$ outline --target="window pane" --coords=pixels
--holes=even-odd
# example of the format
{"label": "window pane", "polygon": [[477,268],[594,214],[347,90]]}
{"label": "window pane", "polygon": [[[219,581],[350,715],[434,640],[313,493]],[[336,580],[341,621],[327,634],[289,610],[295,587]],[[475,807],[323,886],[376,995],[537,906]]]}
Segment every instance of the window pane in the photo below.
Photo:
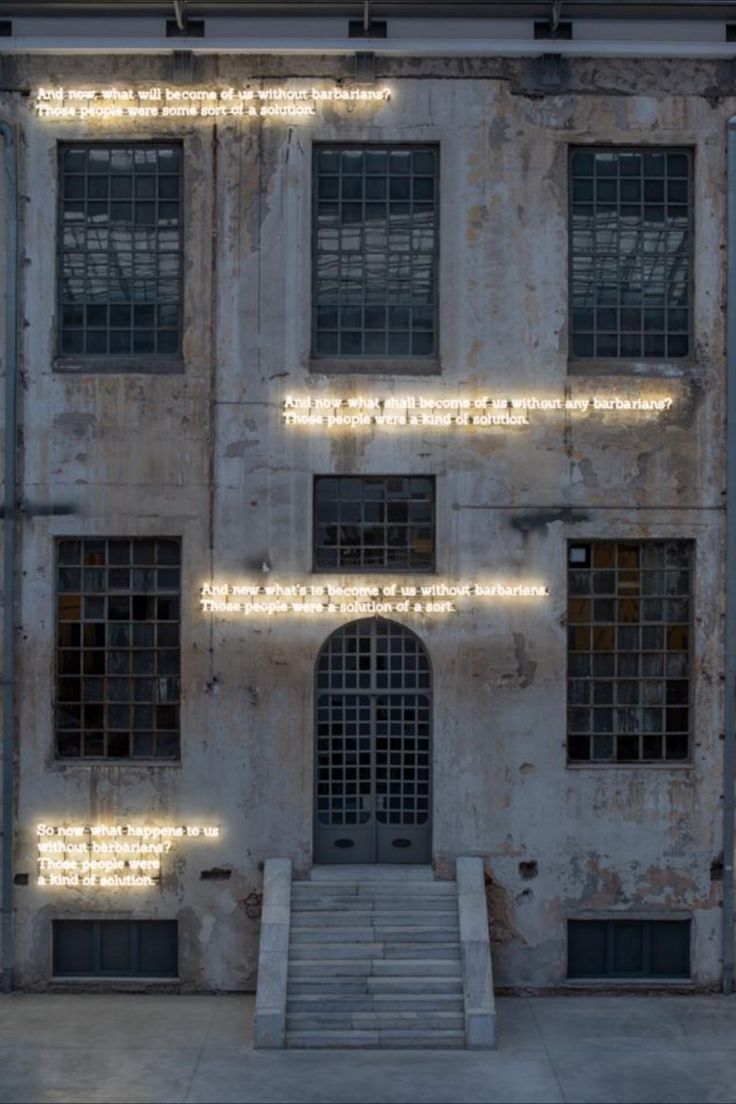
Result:
{"label": "window pane", "polygon": [[106,921],[100,924],[100,966],[101,972],[123,975],[128,974],[132,971],[130,921]]}
{"label": "window pane", "polygon": [[[60,352],[67,354],[126,355],[176,355],[180,348],[179,313],[179,255],[181,251],[181,161],[177,147],[148,146],[144,147],[62,147],[60,169],[59,344]],[[158,307],[159,329],[153,331]]]}
{"label": "window pane", "polygon": [[[344,478],[316,477],[314,487],[314,562],[316,570],[340,569],[345,570],[431,570],[434,562],[434,481],[428,477],[387,477]],[[412,523],[415,519],[423,521],[421,527]]]}
{"label": "window pane", "polygon": [[[170,539],[160,539],[59,541],[57,563],[58,637],[56,695],[57,754],[64,756],[123,758],[135,757],[174,758],[178,755],[180,684],[179,680],[180,542]],[[130,702],[159,702],[159,709],[149,715],[130,708]],[[94,591],[91,596],[68,593],[72,585]],[[145,739],[134,738],[139,729],[148,733]],[[86,565],[82,568],[67,565],[75,562]]]}
{"label": "window pane", "polygon": [[174,977],[178,976],[177,925],[175,921],[157,921],[155,922],[140,922],[138,926],[138,972],[141,976]]}
{"label": "window pane", "polygon": [[597,921],[568,921],[568,978],[604,976],[606,970],[606,923]]}
{"label": "window pane", "polygon": [[613,962],[613,973],[630,976],[643,973],[644,967],[644,935],[643,924],[634,922],[630,923],[621,922],[615,926],[615,932]]}
{"label": "window pane", "polygon": [[689,977],[690,971],[689,961],[690,927],[688,920],[682,922],[658,923],[652,924],[651,943],[651,972],[653,976],[666,977]]}
{"label": "window pane", "polygon": [[[599,541],[584,545],[570,545],[568,559],[568,756],[571,761],[606,760],[624,762],[663,759],[681,759],[686,758],[690,725],[690,640],[692,546],[688,541],[632,542]],[[593,710],[578,708],[592,700],[585,686],[592,687]],[[595,682],[581,682],[581,675],[595,676]],[[666,565],[670,570],[656,570]]]}
{"label": "window pane", "polygon": [[370,147],[365,150],[350,148],[321,150],[315,158],[314,203],[314,254],[313,352],[318,356],[378,357],[411,355],[425,357],[435,355],[437,338],[436,309],[437,266],[438,154],[435,147],[407,149]]}
{"label": "window pane", "polygon": [[669,153],[595,149],[573,152],[570,161],[571,352],[573,356],[624,358],[657,357],[683,357],[689,355],[691,254],[690,206],[691,198],[691,157],[687,150]]}
{"label": "window pane", "polygon": [[53,971],[55,975],[73,974],[91,976],[95,973],[92,923],[86,921],[64,920],[53,922]]}

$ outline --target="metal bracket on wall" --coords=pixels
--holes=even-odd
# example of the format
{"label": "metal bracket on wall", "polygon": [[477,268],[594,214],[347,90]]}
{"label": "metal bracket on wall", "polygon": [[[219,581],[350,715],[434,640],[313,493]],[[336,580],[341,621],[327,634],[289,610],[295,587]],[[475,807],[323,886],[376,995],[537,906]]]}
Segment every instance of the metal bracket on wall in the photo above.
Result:
{"label": "metal bracket on wall", "polygon": [[172,79],[174,83],[186,84],[192,82],[194,78],[194,55],[192,50],[175,50],[172,54]]}
{"label": "metal bracket on wall", "polygon": [[376,79],[376,55],[372,52],[356,52],[355,57],[355,77],[356,81],[367,83],[373,83]]}
{"label": "metal bracket on wall", "polygon": [[535,72],[536,82],[542,93],[554,93],[559,91],[563,88],[566,77],[566,61],[560,54],[545,54],[535,60]]}

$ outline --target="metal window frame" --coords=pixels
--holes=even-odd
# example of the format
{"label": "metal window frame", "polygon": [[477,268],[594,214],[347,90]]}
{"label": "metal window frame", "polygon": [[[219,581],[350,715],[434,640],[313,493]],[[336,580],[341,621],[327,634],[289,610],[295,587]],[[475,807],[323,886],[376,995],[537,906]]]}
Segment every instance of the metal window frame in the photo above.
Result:
{"label": "metal window frame", "polygon": [[[423,576],[436,574],[438,561],[437,490],[437,480],[435,474],[417,473],[363,473],[354,475],[338,473],[315,473],[312,477],[311,509],[312,555],[311,573],[337,575],[343,574],[358,575],[410,575],[415,573]],[[317,564],[317,543],[316,494],[318,481],[322,479],[342,479],[347,478],[364,480],[369,479],[381,479],[385,480],[398,478],[405,479],[420,478],[428,480],[432,487],[432,516],[431,525],[433,533],[433,552],[431,565],[427,567],[399,567],[395,566],[383,567],[373,565],[350,567],[346,566],[324,567]]]}
{"label": "metal window frame", "polygon": [[[567,307],[569,323],[567,358],[570,370],[590,365],[599,370],[604,367],[610,366],[612,372],[625,371],[627,366],[634,363],[645,363],[652,366],[673,364],[682,367],[691,364],[694,360],[696,342],[694,301],[695,291],[695,256],[696,210],[695,195],[697,145],[620,144],[597,141],[588,143],[582,142],[569,144],[567,148],[567,280]],[[572,163],[574,155],[580,152],[592,152],[645,154],[649,153],[682,154],[688,156],[689,172],[688,229],[689,241],[688,264],[688,353],[679,357],[661,356],[580,356],[573,353],[573,329],[572,325],[573,297],[573,180]]]}
{"label": "metal window frame", "polygon": [[[78,142],[71,139],[58,140],[56,144],[56,256],[53,328],[54,368],[70,370],[76,368],[115,371],[177,372],[182,370],[184,333],[184,280],[186,233],[186,150],[184,137],[170,137],[164,136],[142,140],[82,140]],[[176,148],[180,151],[179,240],[178,254],[179,258],[178,294],[179,298],[178,350],[174,353],[137,353],[131,352],[119,354],[69,353],[62,350],[62,304],[61,289],[63,260],[65,253],[63,241],[63,224],[64,183],[63,156],[68,148],[118,150],[139,149]]]}
{"label": "metal window frame", "polygon": [[[373,617],[359,616],[332,631],[323,639],[312,667],[312,816],[312,850],[316,852],[316,832],[320,829],[318,804],[320,783],[319,774],[320,766],[318,742],[320,698],[336,696],[369,697],[371,713],[371,794],[377,794],[376,768],[377,762],[375,720],[376,700],[380,697],[402,697],[407,694],[428,697],[429,729],[428,739],[429,753],[429,776],[427,790],[429,849],[433,855],[435,828],[434,802],[435,784],[435,698],[436,676],[430,650],[420,634],[394,616],[377,615]],[[388,622],[401,628],[403,636],[414,638],[427,664],[429,676],[429,688],[377,688],[375,679],[376,667],[370,669],[370,689],[358,687],[351,689],[319,688],[320,666],[332,640],[362,622]],[[370,817],[370,832],[374,849],[376,844],[379,825],[374,807]],[[336,825],[328,824],[321,827],[343,833],[349,833],[360,825]],[[375,659],[375,634],[371,633],[371,660]],[[389,824],[387,820],[383,827],[388,829]],[[400,825],[394,830],[401,831]]]}
{"label": "metal window frame", "polygon": [[[571,916],[566,919],[566,980],[595,982],[618,981],[687,982],[692,979],[692,955],[693,925],[691,916],[673,917],[624,915],[617,916],[606,915],[602,916]],[[571,924],[583,924],[588,923],[603,924],[605,933],[605,972],[598,974],[570,974],[570,938]],[[652,938],[656,927],[665,924],[687,925],[688,974],[655,974],[651,972]],[[642,970],[635,972],[619,972],[614,969],[617,930],[627,926],[639,926],[642,930]]]}
{"label": "metal window frame", "polygon": [[[51,978],[67,981],[107,980],[118,978],[127,980],[166,981],[173,983],[180,979],[180,954],[179,921],[174,917],[139,918],[124,916],[76,916],[68,915],[53,917],[50,926],[51,950]],[[152,923],[174,924],[177,967],[175,974],[144,974],[138,969],[140,952],[140,925]],[[84,923],[90,925],[93,962],[93,972],[88,974],[72,972],[57,971],[55,965],[55,941],[57,926],[66,922]],[[131,971],[102,970],[101,961],[102,926],[107,923],[126,923],[129,929],[128,934],[130,951]]]}
{"label": "metal window frame", "polygon": [[[566,637],[565,651],[565,767],[572,770],[589,769],[690,769],[693,765],[693,738],[697,728],[695,722],[696,706],[695,683],[695,602],[697,591],[697,542],[695,538],[667,537],[649,538],[607,537],[591,538],[567,538],[565,545],[566,561],[565,565],[566,609],[565,632],[569,627],[567,620],[567,603],[569,599],[570,546],[581,544],[614,544],[634,544],[638,546],[674,542],[687,543],[690,547],[690,590],[688,596],[690,605],[688,661],[688,755],[680,759],[669,759],[664,755],[659,759],[571,759],[569,753],[569,716],[570,704],[567,699],[568,686],[571,677],[569,668],[571,651]],[[615,675],[602,681],[619,682],[619,675]],[[661,733],[663,741],[663,750],[666,750],[666,730]],[[594,682],[594,676],[587,676],[587,681]],[[639,675],[635,681],[642,682],[644,678]],[[593,733],[589,732],[586,737],[591,741]],[[643,654],[640,648],[634,655]],[[616,650],[611,654],[618,655],[620,651]],[[615,601],[619,595],[612,595]],[[612,708],[617,708],[614,701]],[[665,649],[661,654],[667,654]]]}
{"label": "metal window frame", "polygon": [[[164,540],[177,541],[180,551],[178,570],[183,573],[183,539],[180,533],[171,535],[157,533],[153,535],[131,535],[61,534],[53,537],[53,592],[52,599],[54,607],[54,656],[51,710],[53,747],[52,758],[58,766],[66,767],[88,764],[102,764],[118,767],[133,767],[140,765],[163,767],[179,767],[182,763],[182,699],[181,694],[183,603],[184,592],[180,573],[179,599],[180,605],[178,624],[179,628],[179,673],[180,691],[179,695],[178,749],[176,756],[166,757],[128,755],[124,757],[96,756],[63,756],[59,754],[58,745],[59,728],[58,723],[59,702],[58,698],[59,662],[60,647],[58,642],[59,624],[58,582],[59,560],[59,547],[62,541],[104,541],[125,540],[129,541]],[[106,628],[110,621],[106,618],[103,623]],[[104,733],[106,738],[109,730],[104,726]],[[109,649],[106,642],[104,650],[106,655]],[[106,589],[103,593],[106,598],[110,592]],[[136,731],[131,727],[131,736]],[[83,618],[78,624],[84,625]],[[79,732],[84,735],[84,728]],[[159,650],[157,645],[153,651]]]}
{"label": "metal window frame", "polygon": [[[441,339],[440,296],[441,189],[441,143],[437,141],[422,142],[418,141],[397,142],[373,141],[328,141],[313,141],[311,149],[311,199],[310,206],[311,228],[310,301],[310,361],[313,371],[327,370],[321,366],[335,366],[343,372],[395,372],[399,374],[411,373],[413,365],[417,374],[431,374],[440,357]],[[318,234],[317,217],[318,191],[318,154],[325,150],[343,150],[378,151],[432,150],[436,153],[435,190],[434,202],[435,212],[435,239],[432,253],[433,265],[433,292],[434,344],[432,353],[420,354],[318,354],[316,348],[317,281],[316,276],[318,254],[317,243]]]}

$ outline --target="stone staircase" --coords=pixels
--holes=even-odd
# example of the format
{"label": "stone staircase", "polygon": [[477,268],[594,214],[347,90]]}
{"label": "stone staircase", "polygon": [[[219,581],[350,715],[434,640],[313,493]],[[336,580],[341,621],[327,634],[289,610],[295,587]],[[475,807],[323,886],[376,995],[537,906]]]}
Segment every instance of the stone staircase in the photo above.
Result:
{"label": "stone staircase", "polygon": [[495,1045],[495,1018],[482,860],[458,858],[458,881],[435,880],[431,867],[384,865],[314,867],[310,880],[291,881],[290,860],[267,860],[264,873],[264,896],[255,1023],[256,1047],[325,1048],[487,1048]]}
{"label": "stone staircase", "polygon": [[286,1014],[286,1045],[290,1047],[465,1047],[461,957],[456,884],[448,881],[435,881],[430,867],[331,867],[315,868],[310,882],[293,882],[292,891]]}

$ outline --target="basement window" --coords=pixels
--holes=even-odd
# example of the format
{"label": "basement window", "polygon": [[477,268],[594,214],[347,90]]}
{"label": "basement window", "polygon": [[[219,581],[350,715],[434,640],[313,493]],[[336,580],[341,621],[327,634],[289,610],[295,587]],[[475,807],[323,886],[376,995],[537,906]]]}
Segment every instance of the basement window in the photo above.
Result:
{"label": "basement window", "polygon": [[178,926],[175,920],[107,920],[54,920],[52,929],[53,977],[178,978]]}
{"label": "basement window", "polygon": [[567,978],[572,979],[690,979],[690,920],[604,920],[568,920],[568,961]]}

